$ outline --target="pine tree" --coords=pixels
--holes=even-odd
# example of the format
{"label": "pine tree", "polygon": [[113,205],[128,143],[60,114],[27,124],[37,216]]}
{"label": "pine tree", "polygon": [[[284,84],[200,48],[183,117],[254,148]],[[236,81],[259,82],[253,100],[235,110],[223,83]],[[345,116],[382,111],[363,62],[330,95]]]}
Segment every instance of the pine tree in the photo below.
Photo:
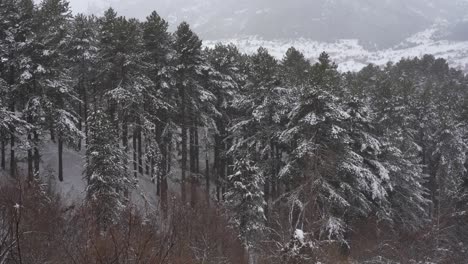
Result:
{"label": "pine tree", "polygon": [[340,84],[341,80],[341,76],[337,69],[339,69],[335,62],[331,60],[329,55],[325,51],[319,55],[318,62],[313,65],[312,66],[310,77],[310,86],[315,87],[319,87],[331,93],[336,96],[342,96],[344,91],[342,86]]}
{"label": "pine tree", "polygon": [[176,54],[175,62],[176,72],[176,84],[178,92],[178,103],[179,125],[181,129],[181,189],[182,201],[186,202],[186,192],[187,152],[188,140],[187,136],[189,131],[190,137],[190,163],[191,203],[193,206],[196,201],[196,195],[198,182],[198,157],[199,153],[198,142],[198,128],[200,124],[209,125],[213,123],[208,113],[211,112],[216,112],[213,105],[215,98],[213,94],[204,87],[202,85],[207,65],[202,55],[202,43],[196,34],[192,31],[187,23],[181,23],[174,34],[175,38],[174,47]]}
{"label": "pine tree", "polygon": [[[270,205],[271,199],[277,196],[278,183],[277,178],[279,161],[277,156],[278,148],[278,137],[281,125],[285,121],[288,105],[288,89],[280,88],[279,86],[277,61],[270,55],[266,49],[260,48],[257,53],[250,58],[249,65],[249,70],[251,73],[248,77],[239,97],[235,99],[233,103],[235,108],[239,111],[240,117],[235,120],[230,128],[234,142],[229,152],[234,154],[248,150],[254,154],[251,159],[264,177],[264,193],[267,204],[267,210]],[[266,212],[268,218],[268,209]]]}
{"label": "pine tree", "polygon": [[[153,84],[149,91],[149,96],[146,101],[147,110],[152,117],[152,122],[155,124],[154,135],[147,135],[153,143],[158,146],[150,148],[159,150],[151,156],[151,169],[157,167],[156,176],[152,175],[157,185],[157,194],[160,195],[163,209],[167,209],[168,175],[170,175],[172,155],[172,140],[173,136],[176,132],[174,120],[177,95],[177,91],[174,86],[174,81],[175,69],[172,65],[172,58],[174,54],[172,47],[172,37],[168,32],[168,23],[159,16],[156,12],[152,12],[143,25],[143,40],[146,54],[147,54],[145,62],[148,66],[146,71]],[[158,165],[157,159],[160,161]]]}
{"label": "pine tree", "polygon": [[[7,86],[4,88],[5,96],[9,101],[4,101],[8,106],[9,111],[14,112],[18,109],[21,109],[26,97],[20,88],[22,82],[29,79],[31,75],[28,70],[30,62],[28,50],[31,46],[30,41],[32,34],[33,12],[33,2],[29,0],[5,0],[0,3],[0,15],[1,19],[0,34],[0,58],[1,62],[0,71],[0,78],[5,79]],[[9,138],[10,142],[10,172],[11,176],[15,176],[16,165],[15,144],[17,141],[15,136],[12,133]],[[5,150],[5,137],[2,141],[2,154]],[[4,154],[2,160],[2,167],[4,167]],[[29,173],[28,177],[32,178],[32,173]]]}
{"label": "pine tree", "polygon": [[[216,108],[220,114],[215,116],[216,129],[214,137],[214,173],[216,176],[216,196],[219,202],[222,198],[222,194],[227,176],[228,165],[229,161],[227,152],[230,147],[228,141],[229,132],[228,130],[231,123],[237,117],[235,108],[233,104],[235,97],[239,95],[239,91],[245,80],[246,74],[242,72],[242,68],[245,67],[245,62],[241,55],[235,46],[231,45],[226,45],[217,44],[213,50],[207,50],[208,58],[212,71],[208,77],[210,89],[216,97]],[[207,178],[207,189],[209,189],[210,180]]]}
{"label": "pine tree", "polygon": [[[110,7],[98,21],[99,26],[98,37],[98,52],[96,60],[97,60],[97,72],[96,80],[93,86],[93,92],[91,96],[95,99],[93,103],[96,104],[104,104],[104,94],[113,88],[117,82],[117,77],[116,54],[118,53],[117,46],[116,30],[117,18],[117,13]],[[112,117],[115,113],[111,113]]]}
{"label": "pine tree", "polygon": [[116,77],[112,80],[113,84],[105,95],[109,105],[109,111],[114,124],[117,128],[122,122],[122,137],[125,148],[128,146],[127,135],[130,126],[133,130],[132,136],[133,156],[133,170],[135,179],[139,173],[143,175],[142,144],[142,135],[145,128],[144,124],[148,122],[148,116],[144,108],[144,97],[150,94],[148,90],[152,85],[151,81],[146,75],[142,66],[143,58],[142,48],[143,48],[141,29],[140,23],[135,20],[127,20],[120,16],[116,21],[114,34],[117,56],[112,57],[113,60],[112,65],[113,73]]}
{"label": "pine tree", "polygon": [[247,152],[246,155],[237,159],[233,166],[233,170],[234,174],[228,176],[229,190],[225,195],[226,204],[233,214],[232,224],[240,230],[240,237],[245,247],[249,249],[254,248],[260,240],[260,237],[265,230],[266,226],[266,220],[264,212],[265,201],[262,190],[263,181],[263,177],[259,172],[257,167],[255,167],[254,162],[250,161]]}
{"label": "pine tree", "polygon": [[[63,182],[63,164],[62,155],[64,143],[75,146],[82,136],[80,131],[77,127],[77,117],[73,106],[78,99],[71,85],[70,73],[65,54],[67,44],[69,40],[68,29],[70,24],[71,16],[69,9],[69,3],[61,0],[47,0],[42,2],[39,9],[36,18],[36,23],[34,43],[31,56],[32,60],[32,69],[29,70],[27,90],[31,87],[30,99],[25,109],[25,111],[36,127],[41,127],[43,131],[50,131],[51,140],[55,140],[57,135],[58,147],[58,179]],[[39,131],[34,131],[35,144],[39,144]],[[37,148],[35,151],[36,167],[36,172],[38,169],[38,162],[39,156]],[[35,121],[33,115],[35,115]]]}
{"label": "pine tree", "polygon": [[[96,36],[97,34],[97,22],[94,16],[87,17],[79,13],[74,19],[72,23],[70,37],[70,43],[67,52],[71,68],[71,72],[74,89],[80,100],[75,107],[79,118],[78,127],[79,130],[84,132],[85,137],[87,137],[87,126],[86,122],[89,112],[92,83],[95,78],[94,72],[93,70],[96,62],[97,44]],[[81,148],[81,139],[77,147]]]}
{"label": "pine tree", "polygon": [[143,174],[143,136],[146,128],[151,129],[151,122],[145,108],[145,98],[150,98],[149,89],[153,84],[146,74],[146,66],[143,62],[144,55],[143,50],[142,27],[140,22],[134,19],[128,20],[124,17],[118,17],[114,10],[110,7],[99,21],[100,28],[98,42],[98,53],[96,59],[99,65],[96,79],[94,83],[95,91],[94,97],[99,101],[95,103],[104,104],[113,124],[121,138],[125,153],[129,153],[129,130],[132,129],[132,136],[133,157],[132,161],[134,179],[139,173]]}
{"label": "pine tree", "polygon": [[288,49],[281,62],[280,71],[281,78],[285,86],[290,87],[297,87],[303,85],[307,85],[309,81],[311,73],[311,66],[308,60],[304,56],[304,55],[293,47]]}
{"label": "pine tree", "polygon": [[[19,117],[13,112],[9,111],[7,106],[4,101],[6,101],[8,92],[9,92],[8,85],[1,77],[0,80],[0,135],[2,142],[5,142],[7,136],[14,138],[14,140],[20,142],[20,138],[26,134],[32,129],[31,125],[24,120]],[[5,169],[5,154],[4,145],[2,145],[2,169]],[[13,168],[12,171],[14,173],[15,168]],[[11,174],[11,176],[15,176],[15,174]]]}
{"label": "pine tree", "polygon": [[86,158],[85,173],[88,184],[87,191],[87,198],[95,210],[97,219],[101,229],[105,229],[117,220],[119,213],[125,205],[124,189],[125,191],[132,185],[126,170],[125,154],[119,146],[119,138],[116,133],[115,129],[110,121],[109,117],[103,110],[99,109],[92,113],[88,120],[89,128],[89,137],[86,149]]}
{"label": "pine tree", "polygon": [[[373,215],[382,221],[393,222],[391,194],[397,189],[405,196],[415,198],[406,208],[418,209],[413,215],[424,216],[424,208],[427,204],[424,187],[420,184],[421,171],[401,157],[400,152],[391,146],[387,146],[374,128],[372,116],[359,100],[352,100],[344,104],[324,90],[309,88],[305,88],[300,91],[301,97],[289,115],[291,120],[281,137],[282,141],[289,146],[287,162],[279,176],[292,182],[294,187],[292,194],[306,192],[299,196],[302,204],[314,204],[311,216],[321,216],[314,221],[320,221],[320,237],[338,240],[345,249],[349,247],[348,242],[350,228],[353,222]],[[300,227],[305,223],[299,222]],[[295,226],[300,219],[296,219]]]}

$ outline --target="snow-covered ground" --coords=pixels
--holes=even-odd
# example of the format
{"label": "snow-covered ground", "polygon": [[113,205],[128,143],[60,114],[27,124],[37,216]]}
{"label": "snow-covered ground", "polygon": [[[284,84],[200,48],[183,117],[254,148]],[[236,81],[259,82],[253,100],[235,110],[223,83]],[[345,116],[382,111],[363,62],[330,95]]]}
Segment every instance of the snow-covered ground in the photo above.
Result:
{"label": "snow-covered ground", "polygon": [[[64,181],[60,182],[57,177],[58,165],[58,148],[57,143],[47,140],[40,147],[41,162],[40,163],[40,172],[41,178],[50,190],[58,193],[67,204],[81,203],[85,201],[86,193],[86,182],[83,173],[85,162],[85,154],[84,150],[80,151],[64,147],[63,152],[63,163]],[[156,185],[148,174],[144,173],[142,174],[138,173],[136,185],[132,191],[130,196],[131,202],[138,205],[142,208],[149,210],[153,210],[158,207],[160,201],[157,195]],[[172,171],[168,176],[169,197],[177,195],[180,188],[180,177],[181,173],[179,161],[180,156],[178,156],[175,151],[172,158]],[[27,152],[20,148],[16,148],[15,152],[17,163],[18,174],[24,178],[27,174]],[[15,181],[9,177],[10,166],[10,150],[7,144],[6,151],[6,171],[0,170],[0,184],[12,183]],[[205,170],[205,159],[206,149],[202,147],[200,150],[200,170],[203,174]],[[202,142],[206,142],[205,129],[200,129],[200,133]],[[129,171],[133,168],[132,157],[134,153],[129,153]],[[214,159],[211,151],[208,159],[211,167]],[[198,191],[203,193],[202,185]],[[210,191],[214,193],[214,188]],[[205,181],[201,179],[202,184]]]}
{"label": "snow-covered ground", "polygon": [[[64,147],[63,152],[63,161],[64,181],[60,182],[57,178],[58,160],[58,151],[57,144],[51,141],[48,141],[40,147],[41,162],[40,165],[40,173],[42,180],[46,183],[49,188],[60,195],[66,203],[70,204],[83,202],[86,195],[86,181],[83,174],[84,166],[84,151],[78,151]],[[153,208],[158,204],[159,200],[156,195],[156,187],[149,176],[145,174],[138,174],[137,185],[132,193],[131,200],[135,203],[146,207]],[[26,153],[17,149],[16,154],[18,170],[18,174],[24,178],[27,174]],[[5,180],[11,179],[9,176],[9,148],[7,147],[6,151],[7,155],[6,160],[6,171],[0,170],[0,184],[5,184]],[[175,188],[172,183],[170,188]]]}
{"label": "snow-covered ground", "polygon": [[264,40],[255,36],[250,37],[216,40],[203,41],[206,47],[213,47],[218,43],[229,44],[233,44],[237,46],[241,52],[249,54],[255,53],[259,47],[264,47],[276,58],[281,59],[290,47],[294,47],[302,52],[305,56],[313,61],[324,51],[328,53],[334,61],[338,63],[340,72],[358,71],[370,63],[378,65],[385,65],[388,61],[396,62],[403,58],[421,57],[426,54],[431,54],[438,58],[443,58],[447,60],[451,66],[464,71],[468,71],[468,41],[460,41],[438,40],[436,36],[443,28],[443,22],[441,22],[424,31],[411,36],[401,43],[392,48],[374,51],[367,49],[355,39],[349,39],[339,40],[333,43],[319,42],[313,40],[307,39]]}

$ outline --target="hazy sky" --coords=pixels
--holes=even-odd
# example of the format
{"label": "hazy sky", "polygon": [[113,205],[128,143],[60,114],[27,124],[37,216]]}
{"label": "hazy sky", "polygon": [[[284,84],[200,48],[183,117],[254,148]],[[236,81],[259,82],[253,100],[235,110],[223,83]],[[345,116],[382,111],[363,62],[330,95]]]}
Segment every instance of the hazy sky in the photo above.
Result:
{"label": "hazy sky", "polygon": [[73,13],[87,13],[91,11],[96,10],[96,8],[105,8],[110,6],[114,6],[116,1],[108,0],[100,0],[96,1],[96,0],[92,1],[86,0],[71,0],[68,2],[70,2]]}
{"label": "hazy sky", "polygon": [[[106,9],[106,8],[111,6],[116,7],[114,6],[119,6],[119,0],[69,0],[70,4],[71,4],[71,8],[74,14],[81,13],[92,13],[93,11]],[[134,0],[122,0],[123,2],[130,3],[136,1]],[[34,2],[38,3],[42,1],[40,0],[34,0]],[[154,1],[158,1],[160,0],[156,0]]]}
{"label": "hazy sky", "polygon": [[74,0],[70,1],[72,7],[72,11],[75,13],[84,13],[88,10],[88,6],[89,2],[93,2],[92,1],[82,0]]}
{"label": "hazy sky", "polygon": [[128,16],[135,16],[139,18],[144,18],[144,14],[148,14],[151,10],[165,6],[168,0],[69,0],[73,13],[97,13],[101,12],[111,6],[117,10],[121,15]]}

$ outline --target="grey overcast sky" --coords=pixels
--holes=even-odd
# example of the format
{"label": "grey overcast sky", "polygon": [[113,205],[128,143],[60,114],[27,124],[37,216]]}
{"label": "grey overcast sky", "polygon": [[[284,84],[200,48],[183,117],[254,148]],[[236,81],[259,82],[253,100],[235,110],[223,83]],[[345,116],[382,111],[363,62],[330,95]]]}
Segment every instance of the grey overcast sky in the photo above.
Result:
{"label": "grey overcast sky", "polygon": [[164,0],[69,0],[72,8],[73,13],[99,13],[111,6],[121,13],[122,15],[129,16],[135,16],[139,18],[145,18],[145,13],[149,13],[153,9],[160,8],[167,5],[170,1]]}

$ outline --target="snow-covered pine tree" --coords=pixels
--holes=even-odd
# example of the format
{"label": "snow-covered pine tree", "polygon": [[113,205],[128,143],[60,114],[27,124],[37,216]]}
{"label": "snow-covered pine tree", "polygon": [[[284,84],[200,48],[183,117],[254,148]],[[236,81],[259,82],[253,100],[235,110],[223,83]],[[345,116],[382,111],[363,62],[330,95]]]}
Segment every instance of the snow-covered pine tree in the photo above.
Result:
{"label": "snow-covered pine tree", "polygon": [[[222,191],[225,187],[225,183],[227,179],[228,163],[227,151],[230,147],[227,141],[229,134],[228,130],[229,126],[236,116],[236,110],[233,105],[234,98],[239,95],[239,90],[245,81],[246,75],[242,70],[245,66],[245,61],[238,50],[234,45],[226,45],[218,44],[211,50],[206,50],[209,63],[212,70],[208,78],[209,85],[210,89],[216,97],[216,108],[220,113],[214,117],[216,125],[216,130],[214,134],[214,170],[216,189],[216,196],[219,202],[223,197]],[[207,179],[207,185],[209,185],[209,179]]]}
{"label": "snow-covered pine tree", "polygon": [[[453,184],[461,181],[463,158],[464,140],[462,140],[463,130],[460,120],[460,115],[463,103],[463,94],[462,90],[463,77],[456,71],[450,71],[446,61],[429,56],[425,56],[422,58],[404,59],[394,65],[390,64],[381,71],[375,68],[359,74],[361,85],[367,93],[372,107],[377,116],[379,130],[397,147],[405,154],[407,160],[414,164],[422,164],[424,173],[429,176],[428,180],[423,179],[421,183],[428,187],[433,205],[430,211],[433,216],[438,216],[437,210],[439,199],[448,199],[445,203],[452,199],[450,193],[439,193],[441,186]],[[447,155],[452,155],[449,163],[445,162]],[[374,71],[374,75],[366,78],[362,74],[371,75]],[[456,168],[456,172],[447,174],[451,170]],[[441,172],[446,177],[439,177]],[[445,205],[446,209],[452,207]],[[441,188],[448,191],[446,187]]]}
{"label": "snow-covered pine tree", "polygon": [[[16,1],[10,0],[8,1],[0,1],[0,61],[2,62],[0,65],[0,83],[3,100],[2,101],[2,108],[6,108],[11,109],[12,104],[11,99],[7,102],[6,98],[11,97],[13,94],[14,72],[14,62],[11,61],[16,54],[12,54],[15,49],[15,40],[16,34],[14,25],[18,22],[18,7]],[[13,134],[9,133],[8,129],[2,128],[1,132],[2,148],[2,157],[1,165],[2,169],[6,168],[6,155],[5,150],[8,139],[10,142],[10,156],[10,175],[13,177],[15,173],[15,155],[14,148],[15,140]],[[13,112],[14,110],[14,103],[13,105]]]}
{"label": "snow-covered pine tree", "polygon": [[[277,61],[270,55],[266,49],[261,48],[249,60],[249,69],[250,73],[246,81],[245,85],[241,90],[241,94],[234,100],[233,105],[240,116],[233,121],[230,130],[233,143],[229,151],[232,156],[239,156],[235,153],[246,152],[251,152],[251,159],[258,168],[259,173],[264,177],[264,193],[267,204],[266,210],[270,206],[271,200],[278,195],[278,186],[277,175],[279,171],[280,160],[278,156],[279,151],[278,138],[280,129],[285,120],[289,102],[289,90],[284,88],[279,87],[278,66]],[[265,211],[268,218],[268,210]]]}
{"label": "snow-covered pine tree", "polygon": [[[286,129],[281,135],[280,140],[288,146],[288,155],[286,164],[280,172],[280,179],[290,182],[292,194],[296,188],[308,194],[295,196],[304,197],[300,204],[313,204],[317,211],[311,215],[323,215],[322,219],[314,219],[321,222],[320,232],[325,234],[329,232],[327,237],[344,240],[345,222],[342,218],[336,216],[343,212],[343,208],[351,207],[344,194],[344,190],[340,190],[340,181],[337,170],[339,158],[339,142],[347,145],[343,120],[347,117],[347,113],[336,103],[336,99],[327,92],[306,87],[299,89],[300,96],[289,116],[291,120]],[[303,227],[301,218],[294,218],[292,224],[294,230],[298,226]],[[347,188],[353,190],[354,186],[347,184]],[[315,206],[319,204],[323,204],[322,209]],[[363,195],[353,191],[352,195]]]}
{"label": "snow-covered pine tree", "polygon": [[[109,105],[110,113],[115,113],[113,120],[115,126],[119,127],[121,123],[122,134],[121,134],[125,149],[128,151],[128,129],[132,128],[133,166],[133,173],[136,178],[138,173],[143,174],[143,133],[146,129],[150,130],[154,127],[146,110],[145,98],[150,96],[149,90],[153,85],[150,79],[146,76],[145,72],[146,66],[143,62],[144,57],[141,24],[139,21],[133,19],[128,20],[122,16],[116,19],[114,35],[116,47],[115,51],[117,55],[112,57],[114,73],[116,75],[111,88],[105,95]],[[151,103],[157,104],[156,101]]]}
{"label": "snow-covered pine tree", "polygon": [[207,66],[206,61],[202,53],[202,43],[198,36],[192,31],[187,23],[183,22],[178,27],[174,35],[175,39],[174,43],[176,75],[176,84],[178,92],[178,119],[181,130],[181,196],[184,203],[187,201],[186,194],[187,152],[188,140],[187,135],[190,134],[190,161],[191,205],[195,205],[198,181],[197,177],[199,172],[198,165],[199,167],[198,127],[202,124],[208,126],[212,125],[213,123],[210,113],[216,112],[214,105],[215,97],[210,91],[203,87],[204,77],[209,68]]}
{"label": "snow-covered pine tree", "polygon": [[[99,30],[97,36],[98,44],[97,42],[98,52],[96,58],[97,64],[96,71],[96,79],[93,85],[93,92],[91,96],[94,100],[93,104],[96,106],[99,105],[105,105],[108,113],[113,123],[115,123],[117,112],[117,106],[115,102],[111,102],[109,97],[106,94],[117,87],[120,82],[119,74],[121,73],[121,68],[122,64],[118,55],[120,54],[121,50],[119,50],[118,28],[119,18],[113,8],[109,8],[104,12],[103,16],[98,19]],[[126,136],[123,140],[124,147],[125,145],[126,147],[128,138]],[[124,17],[119,19],[123,21]]]}
{"label": "snow-covered pine tree", "polygon": [[[421,174],[406,174],[410,169],[395,167],[399,162],[405,165],[404,160],[396,159],[398,156],[391,154],[392,149],[386,147],[382,138],[380,138],[373,127],[372,113],[358,100],[351,100],[344,104],[326,90],[308,87],[300,90],[301,96],[289,115],[291,120],[281,137],[282,142],[289,146],[286,164],[279,175],[293,184],[292,194],[296,197],[302,197],[300,202],[308,207],[301,210],[308,210],[307,221],[320,223],[319,230],[311,230],[319,234],[318,239],[330,239],[338,241],[344,248],[348,248],[350,232],[354,222],[372,216],[392,222],[392,206],[389,193],[394,190],[396,182],[401,183],[409,178],[409,183],[398,189],[405,192],[404,196],[411,196],[419,199],[413,203],[422,211],[425,204],[424,189],[417,181]],[[306,222],[300,218],[296,218],[292,224],[296,226],[304,226]],[[412,183],[415,190],[407,189]]]}
{"label": "snow-covered pine tree", "polygon": [[317,63],[313,64],[310,73],[310,86],[315,87],[320,87],[336,96],[342,96],[344,91],[340,83],[341,81],[341,75],[338,71],[338,65],[330,59],[330,55],[325,52],[322,52],[319,57]]}
{"label": "snow-covered pine tree", "polygon": [[[427,209],[430,202],[427,198],[427,189],[423,185],[426,180],[420,164],[414,163],[415,159],[410,152],[404,153],[396,147],[396,144],[391,142],[385,134],[380,134],[375,114],[371,111],[370,107],[357,98],[349,98],[344,108],[349,115],[347,121],[347,129],[353,144],[354,151],[363,157],[366,165],[372,173],[373,173],[382,181],[377,183],[382,186],[381,192],[387,193],[387,197],[383,197],[383,204],[379,203],[376,212],[378,219],[382,220],[406,230],[415,230],[425,224],[424,220],[427,216]],[[368,187],[373,188],[377,184],[373,184]]]}
{"label": "snow-covered pine tree", "polygon": [[[19,117],[13,112],[9,111],[6,102],[8,98],[9,86],[1,77],[0,79],[0,139],[3,142],[12,137],[16,141],[21,141],[20,137],[22,137],[27,134],[28,134],[32,127],[24,120]],[[5,170],[5,143],[2,143],[1,156],[1,168]],[[15,175],[15,166],[13,168],[11,176],[14,177]]]}
{"label": "snow-covered pine tree", "polygon": [[34,175],[38,175],[39,169],[39,132],[40,128],[38,118],[41,114],[41,109],[34,109],[40,111],[28,111],[32,101],[35,101],[35,80],[34,76],[35,68],[35,61],[33,58],[35,46],[36,16],[36,10],[32,0],[17,1],[19,9],[19,20],[16,25],[19,25],[20,30],[17,30],[17,45],[15,58],[17,67],[17,84],[12,94],[10,94],[18,104],[18,110],[22,112],[23,118],[29,123],[36,124],[27,136],[28,142],[27,141],[28,179],[31,181]]}
{"label": "snow-covered pine tree", "polygon": [[[92,85],[95,78],[94,69],[95,69],[97,48],[97,19],[93,16],[86,16],[82,14],[78,14],[73,20],[70,31],[70,41],[66,52],[69,59],[73,84],[76,93],[79,97],[80,100],[75,107],[79,118],[78,129],[84,132],[85,138],[87,135],[87,127],[86,123],[89,112],[90,104],[90,97]],[[80,139],[78,146],[81,149],[81,141]]]}
{"label": "snow-covered pine tree", "polygon": [[[32,35],[33,3],[31,0],[5,0],[0,3],[0,19],[1,23],[0,28],[0,78],[4,78],[6,85],[3,92],[5,93],[4,102],[11,113],[17,110],[22,110],[22,106],[29,96],[21,92],[20,85],[25,79],[30,79],[30,74],[27,70],[30,65],[28,50],[31,46],[30,41]],[[9,137],[10,145],[10,175],[15,176],[16,165],[15,144],[18,141],[12,133]],[[3,138],[2,145],[2,151],[5,149],[6,138]],[[2,166],[4,169],[4,159],[5,155],[2,156]],[[32,178],[32,173],[29,173],[29,177]],[[31,167],[28,171],[32,171]]]}
{"label": "snow-covered pine tree", "polygon": [[146,75],[146,66],[143,62],[144,55],[141,23],[135,19],[128,20],[124,17],[118,17],[114,10],[110,7],[99,20],[100,30],[99,30],[97,59],[98,65],[94,96],[99,104],[105,105],[110,118],[121,138],[124,150],[128,155],[129,149],[129,130],[131,130],[133,152],[132,167],[135,179],[139,173],[143,174],[143,129],[153,127],[145,108],[145,99],[150,96],[148,90],[153,85],[150,79]]}
{"label": "snow-covered pine tree", "polygon": [[62,155],[64,143],[75,147],[83,136],[77,126],[78,122],[78,117],[74,110],[74,106],[79,100],[72,86],[70,75],[70,71],[66,55],[67,44],[69,43],[69,28],[72,17],[69,8],[69,3],[63,0],[44,0],[41,4],[36,17],[36,33],[34,41],[33,62],[34,66],[32,75],[33,83],[33,91],[32,98],[25,112],[36,111],[31,109],[37,108],[42,109],[43,115],[39,116],[38,122],[44,121],[36,125],[41,125],[44,131],[49,131],[53,141],[57,137],[58,147],[58,179],[63,182],[63,159]]}
{"label": "snow-covered pine tree", "polygon": [[[0,130],[0,139],[1,143],[0,156],[1,154],[0,161],[0,165],[1,169],[5,170],[6,168],[6,145],[8,138],[11,134],[8,130],[9,129],[5,130],[4,128]],[[1,78],[0,79],[0,96],[5,99],[8,94],[8,91],[6,82]],[[1,106],[4,110],[5,108],[3,101],[2,103],[1,101]]]}
{"label": "snow-covered pine tree", "polygon": [[[117,14],[111,7],[105,11],[103,16],[98,19],[99,31],[98,30],[97,41],[98,53],[96,59],[97,63],[96,68],[96,78],[93,89],[94,90],[91,96],[94,100],[93,104],[98,105],[102,105],[106,103],[104,99],[104,94],[113,89],[118,83],[118,70],[116,64],[117,59],[115,55],[118,53],[117,46],[117,34],[116,29],[117,25]],[[115,109],[109,109],[109,111],[112,119],[115,114]]]}
{"label": "snow-covered pine tree", "polygon": [[287,50],[280,64],[280,75],[284,86],[289,87],[296,87],[300,86],[307,85],[311,77],[311,65],[309,61],[305,57],[302,53],[293,47],[292,47]]}
{"label": "snow-covered pine tree", "polygon": [[146,55],[144,60],[147,65],[146,72],[147,76],[151,79],[152,85],[148,91],[150,96],[146,97],[146,101],[147,109],[155,126],[153,134],[147,136],[153,144],[157,144],[157,148],[152,147],[153,153],[150,158],[151,168],[153,171],[152,176],[157,185],[157,193],[161,198],[161,203],[164,211],[167,209],[168,176],[171,172],[172,148],[173,135],[176,134],[176,125],[174,120],[177,95],[177,91],[174,81],[175,69],[172,64],[174,55],[172,44],[173,40],[171,35],[168,31],[168,23],[153,11],[143,24],[143,41]]}
{"label": "snow-covered pine tree", "polygon": [[253,161],[249,160],[249,153],[243,153],[243,155],[235,160],[233,167],[233,174],[228,176],[227,180],[230,187],[225,194],[225,203],[233,215],[232,219],[232,223],[240,232],[239,236],[244,246],[251,252],[258,246],[258,243],[266,228],[266,219],[264,211],[265,202],[262,190],[264,182],[261,174]]}
{"label": "snow-covered pine tree", "polygon": [[124,191],[130,189],[132,181],[129,178],[126,167],[126,157],[119,144],[119,138],[113,125],[105,111],[101,109],[98,109],[92,113],[88,119],[89,129],[89,134],[88,143],[86,147],[86,161],[84,173],[88,183],[87,190],[87,199],[95,210],[97,220],[101,229],[104,230],[110,225],[118,219],[119,214],[124,207],[126,199],[124,195]]}

